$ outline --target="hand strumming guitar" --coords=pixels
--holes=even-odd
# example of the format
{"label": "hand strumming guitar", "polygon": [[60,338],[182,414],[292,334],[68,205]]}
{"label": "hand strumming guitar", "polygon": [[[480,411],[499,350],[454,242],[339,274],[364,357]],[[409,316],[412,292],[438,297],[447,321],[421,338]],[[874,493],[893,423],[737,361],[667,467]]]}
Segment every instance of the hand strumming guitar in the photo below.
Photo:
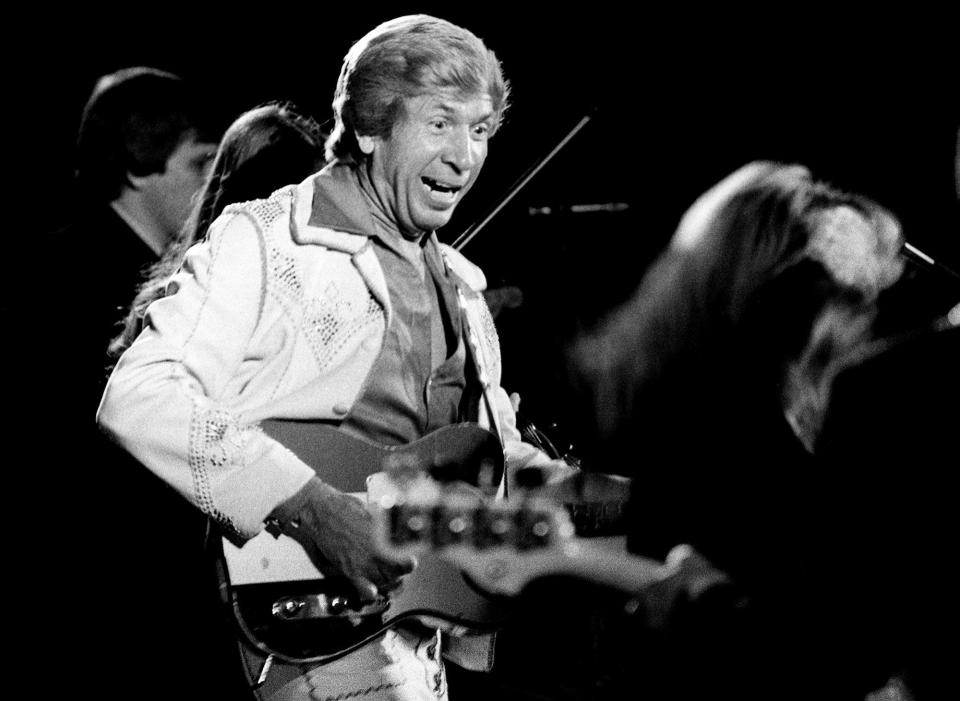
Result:
{"label": "hand strumming guitar", "polygon": [[384,554],[376,547],[373,536],[373,522],[371,516],[361,501],[330,486],[314,476],[295,495],[272,511],[271,518],[279,522],[282,532],[296,540],[304,549],[316,567],[327,576],[344,576],[357,591],[361,601],[368,602],[398,587],[402,576],[411,572],[415,565],[415,560],[409,556]]}

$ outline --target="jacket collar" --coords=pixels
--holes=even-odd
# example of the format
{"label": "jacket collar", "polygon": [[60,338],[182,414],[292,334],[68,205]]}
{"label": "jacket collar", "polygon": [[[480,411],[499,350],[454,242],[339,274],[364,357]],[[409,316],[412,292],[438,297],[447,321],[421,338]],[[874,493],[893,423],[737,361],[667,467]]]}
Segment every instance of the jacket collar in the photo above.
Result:
{"label": "jacket collar", "polygon": [[[374,223],[356,183],[355,177],[349,165],[334,162],[296,186],[294,197],[293,238],[299,244],[316,244],[355,255],[366,246],[375,229]],[[451,246],[440,244],[436,237],[436,232],[431,232],[432,245],[439,247],[445,268],[454,272],[474,290],[479,291],[486,289],[487,283],[482,271]]]}
{"label": "jacket collar", "polygon": [[294,194],[293,239],[299,244],[317,244],[333,249],[355,254],[365,246],[374,228],[349,166],[335,161],[316,174],[309,177],[297,186]]}
{"label": "jacket collar", "polygon": [[[316,244],[355,255],[366,246],[376,229],[366,202],[360,192],[350,165],[335,161],[297,186],[294,195],[293,239],[299,244]],[[435,232],[431,232],[429,236],[433,245],[441,248],[445,266],[448,262],[446,253],[453,249],[440,245]],[[468,280],[474,283],[478,282],[475,278]],[[467,264],[478,272],[477,267]],[[465,277],[472,278],[469,272]]]}

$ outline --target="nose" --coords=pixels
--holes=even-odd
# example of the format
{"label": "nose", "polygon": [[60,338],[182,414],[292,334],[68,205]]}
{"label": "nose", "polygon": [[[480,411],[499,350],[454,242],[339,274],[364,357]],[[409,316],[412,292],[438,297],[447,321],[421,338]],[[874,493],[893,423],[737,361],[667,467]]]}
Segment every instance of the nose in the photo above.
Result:
{"label": "nose", "polygon": [[473,139],[468,128],[452,130],[447,143],[444,155],[445,161],[455,168],[458,172],[466,171],[474,167],[482,158],[482,144]]}

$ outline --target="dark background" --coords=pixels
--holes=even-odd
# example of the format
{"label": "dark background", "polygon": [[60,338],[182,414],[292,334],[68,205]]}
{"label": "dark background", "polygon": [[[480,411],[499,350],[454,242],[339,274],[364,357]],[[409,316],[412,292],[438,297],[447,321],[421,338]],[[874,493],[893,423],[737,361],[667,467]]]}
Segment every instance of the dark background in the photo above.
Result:
{"label": "dark background", "polygon": [[[406,12],[426,11],[470,27],[496,51],[513,86],[513,103],[502,131],[494,138],[483,176],[440,237],[448,243],[494,208],[516,179],[549,151],[589,112],[593,119],[481,232],[463,251],[484,267],[491,285],[516,285],[524,290],[525,304],[498,317],[506,368],[505,387],[521,392],[525,412],[540,426],[564,420],[567,397],[563,350],[570,340],[631,291],[694,197],[733,169],[755,158],[799,162],[835,185],[873,197],[900,216],[909,240],[937,259],[960,269],[960,233],[955,163],[958,120],[955,40],[947,18],[841,16],[808,6],[741,15],[680,9],[658,14],[597,3],[565,9],[533,9],[514,4],[457,5],[432,3],[323,7],[319,5],[180,6],[51,12],[22,30],[28,39],[8,62],[16,79],[24,83],[27,109],[14,134],[14,150],[25,150],[26,197],[22,211],[40,234],[69,220],[73,145],[81,109],[98,76],[126,65],[154,65],[201,83],[224,124],[250,106],[272,99],[288,99],[329,127],[330,102],[342,58],[350,44],[378,22]],[[607,203],[627,203],[630,208],[618,213],[530,215],[530,207]],[[28,233],[19,239],[36,255],[35,238]],[[28,278],[33,267],[17,267]]]}
{"label": "dark background", "polygon": [[[15,418],[40,435],[12,436],[22,456],[11,469],[14,540],[26,552],[9,555],[24,591],[15,601],[33,642],[25,651],[37,665],[37,685],[64,660],[64,633],[100,616],[108,633],[122,620],[152,635],[161,624],[140,589],[155,597],[151,583],[122,580],[100,592],[96,557],[111,556],[117,546],[110,532],[92,530],[89,510],[103,505],[88,494],[66,495],[71,507],[62,509],[62,472],[97,469],[69,446],[69,433],[58,424],[62,387],[46,387],[45,346],[64,353],[89,339],[58,337],[57,318],[82,312],[82,289],[65,289],[47,273],[58,246],[50,234],[71,219],[73,151],[81,110],[98,76],[126,66],[152,64],[202,84],[223,123],[266,100],[291,100],[326,126],[341,60],[351,43],[381,21],[406,12],[426,11],[470,27],[496,51],[513,86],[513,106],[492,144],[483,175],[440,238],[447,243],[495,208],[512,184],[590,112],[592,120],[463,250],[484,268],[491,284],[522,287],[525,303],[497,318],[505,364],[504,386],[523,395],[522,411],[543,429],[559,422],[553,438],[576,443],[578,427],[563,353],[571,340],[631,292],[694,198],[729,172],[755,158],[801,163],[837,187],[866,194],[897,213],[912,244],[960,270],[960,210],[956,183],[958,69],[955,22],[946,17],[840,16],[808,4],[734,14],[680,7],[671,12],[616,8],[595,2],[563,10],[507,4],[392,3],[388,9],[360,3],[333,7],[316,4],[142,5],[113,10],[32,8],[7,24],[5,173],[16,197],[8,202],[8,252],[0,311],[35,321],[2,345],[15,388],[34,398]],[[65,650],[80,661],[78,676],[53,681],[95,689],[115,672],[111,656],[96,646],[78,652]],[[623,202],[630,207],[618,213],[530,215],[530,207]],[[190,676],[187,659],[174,644],[163,670]],[[907,324],[927,316],[946,296],[907,307]],[[132,517],[117,504],[117,529],[138,528],[139,503]],[[41,578],[57,595],[52,601],[36,594]],[[99,631],[83,629],[66,640],[95,640]],[[94,601],[74,593],[96,590]]]}

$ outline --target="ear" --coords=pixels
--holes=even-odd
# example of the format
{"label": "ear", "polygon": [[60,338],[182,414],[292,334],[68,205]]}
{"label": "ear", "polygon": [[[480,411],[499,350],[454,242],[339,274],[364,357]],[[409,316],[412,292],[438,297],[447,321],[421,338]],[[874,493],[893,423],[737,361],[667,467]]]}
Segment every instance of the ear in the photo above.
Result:
{"label": "ear", "polygon": [[360,149],[365,155],[369,155],[373,153],[375,144],[375,137],[366,135],[362,136],[358,134],[356,138]]}

